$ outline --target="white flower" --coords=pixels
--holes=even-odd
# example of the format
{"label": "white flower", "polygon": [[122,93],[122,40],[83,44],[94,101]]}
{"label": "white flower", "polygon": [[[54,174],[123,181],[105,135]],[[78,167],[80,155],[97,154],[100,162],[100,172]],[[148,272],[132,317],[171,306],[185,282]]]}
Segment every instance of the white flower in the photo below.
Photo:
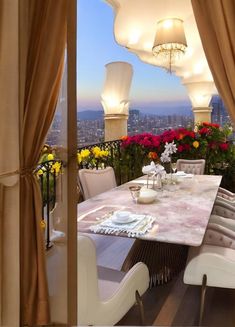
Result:
{"label": "white flower", "polygon": [[175,143],[174,142],[174,141],[171,143],[166,142],[165,147],[165,151],[170,155],[177,152],[177,147]]}
{"label": "white flower", "polygon": [[170,162],[171,160],[169,153],[166,151],[164,151],[161,155],[160,160],[162,161],[160,162],[167,163],[165,162]]}
{"label": "white flower", "polygon": [[152,164],[142,167],[142,173],[145,174],[150,174],[154,172],[155,172],[156,168],[156,167],[153,161],[150,163]]}
{"label": "white flower", "polygon": [[161,176],[165,174],[165,172],[166,174],[165,169],[162,165],[158,164],[156,166],[156,174],[160,174]]}

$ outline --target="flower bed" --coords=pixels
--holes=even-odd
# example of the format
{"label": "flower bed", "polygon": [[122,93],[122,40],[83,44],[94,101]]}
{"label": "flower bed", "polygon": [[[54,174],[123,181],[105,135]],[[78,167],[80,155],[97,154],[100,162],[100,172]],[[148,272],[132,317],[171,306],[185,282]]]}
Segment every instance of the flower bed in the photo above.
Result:
{"label": "flower bed", "polygon": [[231,129],[227,127],[223,128],[217,124],[205,123],[197,124],[194,130],[191,129],[181,128],[173,130],[168,130],[159,135],[154,135],[146,133],[133,136],[123,136],[121,146],[124,157],[133,153],[133,147],[139,153],[140,159],[142,156],[142,165],[147,158],[153,160],[158,161],[164,149],[166,143],[174,142],[177,147],[177,152],[173,154],[173,159],[176,160],[180,158],[187,159],[206,159],[206,174],[212,174],[218,171],[218,169],[222,170],[226,169],[232,165],[234,165],[235,157],[235,152],[234,145],[227,139],[231,133]]}

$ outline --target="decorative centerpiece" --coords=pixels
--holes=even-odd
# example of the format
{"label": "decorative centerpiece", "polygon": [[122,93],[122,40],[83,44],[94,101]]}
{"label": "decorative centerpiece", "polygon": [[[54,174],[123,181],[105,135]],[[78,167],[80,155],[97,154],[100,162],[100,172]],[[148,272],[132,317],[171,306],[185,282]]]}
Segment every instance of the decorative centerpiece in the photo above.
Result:
{"label": "decorative centerpiece", "polygon": [[142,169],[142,173],[146,175],[147,175],[147,188],[150,188],[149,182],[149,178],[152,177],[152,188],[161,188],[162,186],[161,180],[162,176],[166,174],[165,170],[163,166],[159,164],[155,164],[152,160],[150,164],[151,165],[144,166]]}
{"label": "decorative centerpiece", "polygon": [[172,161],[172,155],[177,152],[177,147],[174,141],[170,143],[166,142],[165,147],[164,145],[165,149],[163,153],[162,153],[160,158],[161,162],[166,163],[170,163],[170,174],[171,178],[170,180],[172,185],[174,182],[172,178],[172,171],[175,171],[176,167],[175,164],[173,168]]}

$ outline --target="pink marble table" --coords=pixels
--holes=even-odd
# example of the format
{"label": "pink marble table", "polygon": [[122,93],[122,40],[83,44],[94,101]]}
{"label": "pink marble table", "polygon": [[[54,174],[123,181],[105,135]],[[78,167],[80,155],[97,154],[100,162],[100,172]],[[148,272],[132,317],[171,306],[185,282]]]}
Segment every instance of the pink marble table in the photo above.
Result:
{"label": "pink marble table", "polygon": [[[141,239],[161,242],[194,246],[199,246],[202,242],[221,180],[222,176],[204,175],[196,175],[192,178],[186,178],[178,177],[178,184],[173,186],[171,190],[158,191],[158,196],[154,203],[150,204],[135,204],[132,199],[128,188],[130,185],[143,184],[146,179],[143,177],[137,180],[127,183],[109,191],[101,194],[78,205],[78,231],[91,233],[89,226],[97,222],[97,218],[101,218],[105,214],[116,208],[124,210],[129,210],[136,213],[142,213],[151,215],[156,217],[153,227],[148,233],[141,237]],[[124,234],[119,236],[125,236]]]}

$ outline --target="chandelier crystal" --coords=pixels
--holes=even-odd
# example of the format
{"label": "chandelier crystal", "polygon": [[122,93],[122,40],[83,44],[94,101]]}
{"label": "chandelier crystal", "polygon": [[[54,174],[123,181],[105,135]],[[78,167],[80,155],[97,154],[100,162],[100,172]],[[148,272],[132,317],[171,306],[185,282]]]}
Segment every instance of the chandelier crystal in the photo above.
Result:
{"label": "chandelier crystal", "polygon": [[154,56],[156,56],[160,66],[164,67],[166,69],[170,72],[172,71],[172,65],[183,56],[186,50],[187,46],[183,25],[183,20],[176,18],[172,18],[170,19],[166,19],[162,20],[157,23],[157,29],[153,47],[152,50]]}

